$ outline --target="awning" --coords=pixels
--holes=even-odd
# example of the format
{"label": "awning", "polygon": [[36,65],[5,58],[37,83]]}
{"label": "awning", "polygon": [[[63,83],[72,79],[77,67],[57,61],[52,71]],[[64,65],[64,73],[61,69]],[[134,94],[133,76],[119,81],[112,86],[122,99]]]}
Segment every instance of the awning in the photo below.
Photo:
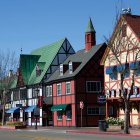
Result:
{"label": "awning", "polygon": [[20,111],[20,107],[14,107],[9,110],[5,112],[7,113],[19,113]]}
{"label": "awning", "polygon": [[59,111],[66,110],[67,106],[71,104],[58,104],[60,105],[56,105],[52,106],[51,111]]}
{"label": "awning", "polygon": [[120,64],[119,66],[118,64],[117,69],[118,73],[120,70],[121,72],[123,67],[123,71],[124,70],[126,66],[126,70],[129,70],[129,64],[128,63],[126,64],[122,64],[122,69]]}
{"label": "awning", "polygon": [[33,112],[34,110],[35,107],[36,109],[36,105],[32,106],[31,106],[25,109],[24,111],[27,112]]}
{"label": "awning", "polygon": [[[140,67],[140,61],[136,61],[135,68],[138,69],[136,68]],[[134,62],[133,62],[131,63],[130,64],[130,69],[134,69]]]}
{"label": "awning", "polygon": [[106,74],[110,74],[116,72],[117,72],[117,66],[113,66],[111,67],[107,67],[106,70]]}

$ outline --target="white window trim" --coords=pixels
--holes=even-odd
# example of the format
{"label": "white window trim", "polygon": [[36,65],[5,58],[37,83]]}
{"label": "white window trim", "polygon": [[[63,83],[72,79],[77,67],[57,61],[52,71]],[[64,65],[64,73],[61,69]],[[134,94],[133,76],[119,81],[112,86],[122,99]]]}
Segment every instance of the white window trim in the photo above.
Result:
{"label": "white window trim", "polygon": [[[58,89],[57,91],[58,88],[56,86],[57,96],[62,96],[60,95],[62,95],[62,87],[61,90],[61,94],[59,95],[58,94]],[[57,86],[60,85],[61,88],[61,83],[58,83]]]}
{"label": "white window trim", "polygon": [[[46,97],[52,97],[52,85],[50,86],[46,86]],[[49,93],[47,95],[47,88],[48,90]],[[50,92],[50,88],[51,86],[51,90]],[[51,96],[50,94],[51,92]]]}
{"label": "white window trim", "polygon": [[[108,115],[113,115],[113,107],[112,106],[108,106],[112,108],[112,113]],[[106,115],[106,113],[105,114],[101,114],[101,107],[100,107],[100,113],[101,115]],[[105,110],[106,110],[106,107],[103,106],[101,106],[105,108]],[[106,111],[105,112],[106,112]]]}
{"label": "white window trim", "polygon": [[[95,115],[100,115],[100,107],[87,107],[87,115],[92,115],[90,116]],[[99,108],[99,114],[88,114],[88,108]]]}
{"label": "white window trim", "polygon": [[[60,71],[60,76],[64,75],[63,74],[63,64],[60,64],[60,69],[59,73]],[[62,71],[61,69],[62,66]]]}
{"label": "white window trim", "polygon": [[[69,62],[69,74],[72,74],[73,73],[73,64],[72,61]],[[70,69],[70,62],[72,66],[72,68]],[[70,70],[71,70],[71,71]]]}
{"label": "white window trim", "polygon": [[[66,82],[65,85],[66,89],[65,87],[66,91],[67,96],[69,94],[71,94],[71,82]],[[70,83],[70,93],[67,93],[67,85],[66,87],[67,83]]]}
{"label": "white window trim", "polygon": [[101,81],[86,81],[86,92],[89,93],[96,93],[100,91],[89,91],[88,92],[88,88],[87,83],[90,82],[97,82],[95,83],[100,82],[100,89],[101,91]]}

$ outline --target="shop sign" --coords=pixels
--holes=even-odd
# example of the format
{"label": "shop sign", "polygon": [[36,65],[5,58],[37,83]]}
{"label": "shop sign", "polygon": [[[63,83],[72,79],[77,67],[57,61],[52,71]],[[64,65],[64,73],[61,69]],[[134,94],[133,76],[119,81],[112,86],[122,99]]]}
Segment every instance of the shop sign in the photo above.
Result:
{"label": "shop sign", "polygon": [[34,108],[34,114],[35,116],[40,115],[40,108],[36,107],[38,108]]}
{"label": "shop sign", "polygon": [[117,95],[120,96],[120,89],[118,87],[116,90]]}
{"label": "shop sign", "polygon": [[114,89],[112,89],[111,91],[113,98],[114,96]]}
{"label": "shop sign", "polygon": [[22,104],[16,104],[16,107],[22,107]]}
{"label": "shop sign", "polygon": [[99,96],[98,97],[98,103],[106,103],[106,96],[101,96],[103,95]]}
{"label": "shop sign", "polygon": [[137,86],[134,86],[134,91],[136,95],[137,93]]}

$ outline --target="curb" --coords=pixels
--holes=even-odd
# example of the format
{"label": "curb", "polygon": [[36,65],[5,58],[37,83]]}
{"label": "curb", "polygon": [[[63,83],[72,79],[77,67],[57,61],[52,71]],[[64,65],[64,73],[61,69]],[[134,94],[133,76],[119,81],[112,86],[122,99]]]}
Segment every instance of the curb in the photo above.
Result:
{"label": "curb", "polygon": [[12,129],[4,128],[0,128],[0,130],[13,130],[17,131],[17,129]]}
{"label": "curb", "polygon": [[140,135],[136,135],[126,134],[117,134],[111,133],[113,134],[109,133],[105,133],[91,132],[86,132],[72,131],[66,131],[66,133],[73,133],[86,134],[91,134],[102,135],[106,135],[119,136],[132,137],[139,137],[140,139]]}

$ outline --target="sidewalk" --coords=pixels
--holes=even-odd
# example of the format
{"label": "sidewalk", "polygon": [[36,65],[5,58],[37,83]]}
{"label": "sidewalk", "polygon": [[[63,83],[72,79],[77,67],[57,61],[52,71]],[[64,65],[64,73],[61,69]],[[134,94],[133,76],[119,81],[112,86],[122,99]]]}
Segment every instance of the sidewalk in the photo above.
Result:
{"label": "sidewalk", "polygon": [[[83,128],[79,127],[75,128],[69,127],[57,127],[49,126],[41,127],[43,126],[39,126],[38,125],[37,130],[45,129],[48,130],[46,129],[52,130],[50,129],[54,130],[53,129],[59,130],[57,129],[61,130],[65,130],[67,134],[68,133],[73,133],[86,134],[107,135],[123,136],[130,137],[139,137],[140,139],[140,130],[138,130],[139,133],[138,134],[134,132],[136,132],[136,129],[130,129],[130,134],[123,134],[123,130],[115,130],[107,129],[107,130],[105,133],[104,131],[100,132],[98,127],[81,127]],[[17,130],[19,129],[14,129],[14,126],[0,126],[0,130]],[[35,126],[27,126],[27,128],[23,129],[21,129],[22,131],[35,130]]]}

